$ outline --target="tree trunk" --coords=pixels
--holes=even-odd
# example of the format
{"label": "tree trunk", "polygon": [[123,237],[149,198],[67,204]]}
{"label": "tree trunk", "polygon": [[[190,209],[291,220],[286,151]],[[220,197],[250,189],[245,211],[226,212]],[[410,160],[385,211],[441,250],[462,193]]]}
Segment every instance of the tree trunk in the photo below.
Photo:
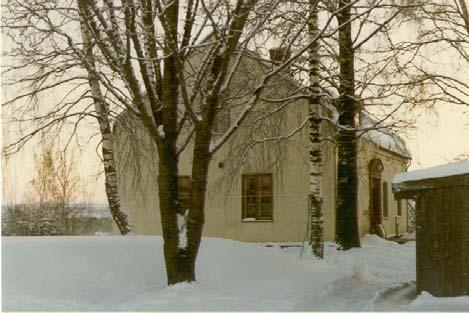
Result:
{"label": "tree trunk", "polygon": [[188,222],[188,229],[187,233],[188,239],[188,246],[191,258],[195,263],[201,241],[203,228],[205,220],[204,212],[206,192],[208,180],[208,172],[211,156],[209,152],[210,132],[206,130],[198,133],[195,139],[195,147],[193,153],[192,180],[191,193],[192,199]]}
{"label": "tree trunk", "polygon": [[467,6],[465,0],[459,0],[459,4],[462,17],[464,21],[465,26],[467,33],[468,37],[469,35],[469,11]]}
{"label": "tree trunk", "polygon": [[357,166],[357,140],[355,130],[355,118],[357,114],[357,108],[355,99],[354,68],[354,54],[351,30],[351,0],[339,0],[339,7],[338,22],[341,27],[339,30],[339,47],[340,83],[339,90],[340,94],[339,99],[339,128],[337,136],[338,152],[337,196],[336,211],[336,241],[341,249],[346,250],[351,248],[360,246],[357,209],[358,191]]}
{"label": "tree trunk", "polygon": [[102,94],[98,77],[96,71],[92,45],[90,41],[89,29],[81,21],[81,31],[83,43],[83,50],[85,67],[88,73],[88,79],[92,95],[100,129],[105,179],[105,188],[111,214],[121,234],[125,235],[132,231],[129,224],[127,214],[123,212],[118,191],[118,184],[115,164],[114,153],[113,137],[109,120],[109,113]]}
{"label": "tree trunk", "polygon": [[164,242],[164,255],[165,259],[167,276],[169,285],[181,282],[195,280],[195,263],[190,257],[188,253],[187,247],[181,245],[179,240],[182,240],[178,219],[179,205],[178,200],[178,186],[177,181],[178,177],[177,158],[174,157],[175,154],[169,153],[167,147],[159,148],[159,174],[158,178],[159,194],[159,203],[160,209],[162,230]]}
{"label": "tree trunk", "polygon": [[167,55],[164,64],[162,96],[163,129],[165,135],[157,145],[159,161],[159,175],[158,180],[161,221],[164,243],[164,252],[168,282],[169,286],[177,283],[195,281],[195,258],[191,257],[187,244],[187,225],[186,216],[181,212],[178,197],[178,157],[176,144],[178,135],[178,104],[180,82],[177,73],[177,58],[170,49],[172,42],[177,38],[178,12],[178,1],[174,1],[167,7],[165,16],[168,30],[165,36],[165,50],[163,54]]}
{"label": "tree trunk", "polygon": [[323,224],[322,201],[322,158],[321,143],[320,139],[321,135],[320,100],[319,77],[319,55],[318,51],[319,47],[318,40],[314,40],[318,34],[318,16],[317,1],[310,0],[310,14],[309,27],[310,37],[313,42],[309,49],[309,69],[310,86],[309,109],[309,141],[310,149],[309,153],[310,169],[310,185],[308,199],[308,204],[311,211],[311,223],[310,244],[312,249],[312,253],[319,258],[323,258]]}
{"label": "tree trunk", "polygon": [[[158,177],[162,227],[163,227],[164,249],[165,258],[168,280],[169,285],[187,281],[195,281],[195,263],[201,240],[204,221],[204,210],[208,171],[210,161],[209,146],[209,137],[196,135],[191,178],[191,198],[188,211],[185,215],[181,214],[178,202],[173,200],[178,198],[177,181],[177,159],[172,158],[170,153],[164,154],[163,148],[159,150],[159,177]],[[181,221],[183,218],[185,227],[181,228]]]}

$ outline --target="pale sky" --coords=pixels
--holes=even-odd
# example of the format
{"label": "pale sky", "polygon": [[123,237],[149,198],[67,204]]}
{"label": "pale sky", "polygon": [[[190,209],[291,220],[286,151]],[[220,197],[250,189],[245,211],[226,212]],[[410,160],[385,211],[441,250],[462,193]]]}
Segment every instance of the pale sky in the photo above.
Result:
{"label": "pale sky", "polygon": [[449,106],[445,105],[445,107],[438,107],[437,114],[423,114],[418,119],[416,124],[417,129],[412,132],[415,138],[406,139],[408,145],[412,153],[413,158],[411,166],[408,170],[423,168],[443,164],[451,161],[460,154],[469,154],[469,106],[463,107]]}

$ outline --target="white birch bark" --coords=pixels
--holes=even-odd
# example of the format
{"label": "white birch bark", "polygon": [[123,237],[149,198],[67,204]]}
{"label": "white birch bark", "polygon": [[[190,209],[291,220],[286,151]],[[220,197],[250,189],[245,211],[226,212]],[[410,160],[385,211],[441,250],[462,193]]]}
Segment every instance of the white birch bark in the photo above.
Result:
{"label": "white birch bark", "polygon": [[323,258],[323,223],[322,200],[322,158],[321,143],[320,139],[321,135],[320,130],[321,126],[320,109],[319,67],[319,55],[318,51],[319,45],[319,41],[314,39],[319,34],[317,0],[309,0],[310,9],[309,30],[309,34],[313,43],[311,45],[309,49],[309,74],[310,84],[309,107],[309,153],[310,179],[308,200],[308,204],[311,211],[311,222],[310,243],[313,254],[319,258]]}
{"label": "white birch bark", "polygon": [[128,216],[123,210],[120,201],[114,155],[113,136],[109,120],[109,113],[107,108],[100,88],[99,79],[96,72],[89,31],[85,25],[81,21],[81,32],[82,36],[85,67],[88,73],[88,79],[93,99],[102,138],[101,139],[105,180],[105,189],[111,214],[121,234],[125,235],[131,232],[131,228],[128,221]]}

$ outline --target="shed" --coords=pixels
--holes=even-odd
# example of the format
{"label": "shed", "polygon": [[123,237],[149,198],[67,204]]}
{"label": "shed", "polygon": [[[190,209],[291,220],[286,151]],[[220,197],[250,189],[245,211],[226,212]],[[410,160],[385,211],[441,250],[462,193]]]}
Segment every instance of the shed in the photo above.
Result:
{"label": "shed", "polygon": [[438,297],[469,295],[469,161],[460,161],[441,166],[399,174],[394,177],[392,189],[396,199],[413,199],[416,203],[416,258],[417,292],[426,291]]}

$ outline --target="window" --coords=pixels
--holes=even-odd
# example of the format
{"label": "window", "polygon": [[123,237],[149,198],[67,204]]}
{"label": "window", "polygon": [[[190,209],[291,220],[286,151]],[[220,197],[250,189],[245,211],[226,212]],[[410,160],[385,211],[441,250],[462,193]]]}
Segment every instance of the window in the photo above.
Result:
{"label": "window", "polygon": [[383,217],[387,217],[389,216],[388,199],[388,184],[387,182],[383,182]]}
{"label": "window", "polygon": [[272,174],[251,174],[242,176],[242,219],[246,221],[249,220],[260,220],[271,221],[273,217],[273,208],[272,185]]}
{"label": "window", "polygon": [[180,211],[177,213],[184,214],[187,209],[188,209],[191,193],[191,181],[190,176],[178,176],[178,193],[180,206],[179,207]]}
{"label": "window", "polygon": [[397,214],[398,216],[402,216],[402,200],[397,200]]}

